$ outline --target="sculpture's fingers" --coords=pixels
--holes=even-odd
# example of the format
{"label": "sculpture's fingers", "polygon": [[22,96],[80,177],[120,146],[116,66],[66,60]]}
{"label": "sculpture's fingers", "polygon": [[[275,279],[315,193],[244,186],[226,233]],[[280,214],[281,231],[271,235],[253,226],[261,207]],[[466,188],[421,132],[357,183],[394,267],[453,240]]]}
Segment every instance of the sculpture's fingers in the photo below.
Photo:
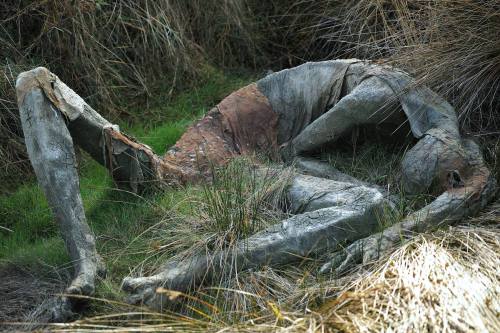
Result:
{"label": "sculpture's fingers", "polygon": [[362,260],[363,259],[362,252],[362,240],[355,242],[349,246],[349,249],[346,257],[343,262],[334,269],[334,273],[336,276],[340,276],[353,269],[358,265],[363,263]]}
{"label": "sculpture's fingers", "polygon": [[339,277],[358,265],[364,265],[375,261],[384,253],[394,247],[395,243],[387,239],[380,237],[384,234],[376,234],[356,241],[341,251],[334,253],[331,259],[320,268],[320,273],[327,273],[332,272]]}
{"label": "sculpture's fingers", "polygon": [[319,271],[320,274],[326,274],[331,272],[337,267],[343,263],[347,258],[348,254],[346,250],[342,250],[332,254],[330,259],[329,260],[329,261],[322,265]]}
{"label": "sculpture's fingers", "polygon": [[27,315],[27,321],[36,325],[43,323],[55,323],[66,322],[73,319],[76,315],[73,311],[73,303],[68,297],[60,296],[55,296],[48,299],[43,302]]}
{"label": "sculpture's fingers", "polygon": [[363,255],[362,249],[363,245],[363,240],[358,240],[350,245],[346,248],[340,251],[335,253],[329,262],[325,263],[320,269],[320,273],[324,274],[325,273],[333,272],[336,276],[340,276],[349,270],[353,268],[358,264],[362,263]]}
{"label": "sculpture's fingers", "polygon": [[126,300],[128,304],[139,305],[144,304],[151,308],[161,309],[165,300],[163,296],[157,293],[157,289],[167,282],[158,275],[148,277],[139,277],[137,278],[125,277],[122,283],[122,288],[127,294]]}
{"label": "sculpture's fingers", "polygon": [[144,304],[148,305],[151,301],[155,295],[155,290],[152,288],[146,288],[139,291],[141,292],[138,291],[131,293],[126,297],[126,302],[133,305],[140,305]]}

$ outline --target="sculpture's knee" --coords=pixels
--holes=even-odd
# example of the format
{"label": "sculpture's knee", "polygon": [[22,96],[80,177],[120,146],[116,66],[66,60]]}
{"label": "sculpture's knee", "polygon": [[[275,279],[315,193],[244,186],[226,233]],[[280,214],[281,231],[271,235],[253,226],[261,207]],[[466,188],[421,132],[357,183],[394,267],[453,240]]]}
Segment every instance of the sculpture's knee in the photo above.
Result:
{"label": "sculpture's knee", "polygon": [[43,67],[38,67],[31,70],[23,72],[19,74],[16,80],[16,91],[18,104],[19,108],[23,104],[26,94],[30,92],[33,88],[39,88],[44,91],[51,86],[51,82],[55,82],[56,76],[50,72],[47,68]]}
{"label": "sculpture's knee", "polygon": [[426,135],[413,147],[407,152],[402,162],[402,179],[404,190],[409,193],[415,194],[428,192],[435,193],[439,193],[451,188],[464,186],[464,180],[470,172],[468,165],[467,154],[459,140],[444,140],[432,135]]}

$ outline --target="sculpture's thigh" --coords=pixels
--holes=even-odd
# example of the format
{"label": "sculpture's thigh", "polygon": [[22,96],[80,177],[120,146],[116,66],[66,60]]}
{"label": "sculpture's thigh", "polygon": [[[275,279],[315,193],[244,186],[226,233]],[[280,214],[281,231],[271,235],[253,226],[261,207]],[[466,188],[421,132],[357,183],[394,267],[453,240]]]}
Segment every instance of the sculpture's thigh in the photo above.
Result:
{"label": "sculpture's thigh", "polygon": [[315,150],[327,143],[333,142],[350,131],[355,126],[373,124],[379,124],[386,121],[391,121],[396,117],[401,117],[402,113],[401,108],[397,107],[397,99],[392,89],[380,79],[376,77],[371,77],[361,82],[353,91],[344,97],[332,108],[305,128],[300,134],[291,141],[290,147],[293,155],[299,155],[304,152]]}

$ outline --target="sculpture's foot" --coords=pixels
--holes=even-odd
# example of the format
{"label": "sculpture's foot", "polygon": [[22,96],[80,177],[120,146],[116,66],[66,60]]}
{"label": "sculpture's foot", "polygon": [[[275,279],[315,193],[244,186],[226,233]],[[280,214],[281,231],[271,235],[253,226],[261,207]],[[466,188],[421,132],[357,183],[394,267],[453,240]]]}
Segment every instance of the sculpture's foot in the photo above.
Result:
{"label": "sculpture's foot", "polygon": [[83,260],[78,264],[76,277],[73,280],[70,285],[66,290],[66,294],[73,295],[77,295],[90,296],[94,294],[95,290],[95,285],[97,278],[101,277],[101,278],[105,277],[106,273],[106,269],[104,263],[100,257],[100,256],[96,254],[91,258]]}
{"label": "sculpture's foot", "polygon": [[165,294],[157,293],[157,289],[165,285],[168,282],[162,279],[161,275],[153,275],[155,276],[132,278],[127,276],[122,283],[122,289],[130,295],[127,298],[127,302],[131,304],[138,305],[142,304],[154,309],[161,309],[163,306],[166,299]]}
{"label": "sculpture's foot", "polygon": [[76,319],[79,310],[87,304],[87,299],[83,299],[78,297],[71,296],[91,296],[95,291],[95,286],[97,278],[102,278],[106,276],[106,271],[104,263],[100,257],[97,255],[91,259],[82,261],[77,269],[78,273],[69,286],[65,291],[65,295],[61,296],[55,296],[46,300],[41,304],[32,312],[28,316],[28,321],[35,323],[57,323],[66,322]]}

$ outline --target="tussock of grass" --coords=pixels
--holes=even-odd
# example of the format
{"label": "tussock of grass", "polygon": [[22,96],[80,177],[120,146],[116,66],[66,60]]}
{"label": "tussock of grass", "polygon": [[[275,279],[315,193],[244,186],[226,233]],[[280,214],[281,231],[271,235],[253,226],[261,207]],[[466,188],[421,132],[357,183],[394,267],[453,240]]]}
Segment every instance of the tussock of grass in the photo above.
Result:
{"label": "tussock of grass", "polygon": [[203,186],[203,191],[201,204],[202,218],[208,227],[219,233],[225,234],[223,242],[231,243],[233,240],[245,238],[266,226],[276,222],[281,214],[277,213],[283,205],[283,193],[286,182],[277,175],[278,171],[266,169],[258,169],[247,159],[236,159],[227,166],[218,170],[212,170],[212,179],[211,184]]}
{"label": "tussock of grass", "polygon": [[162,200],[156,205],[157,213],[163,217],[160,221],[138,236],[139,243],[148,242],[149,246],[142,251],[145,259],[135,270],[137,275],[143,275],[151,273],[151,267],[158,267],[161,262],[167,259],[180,259],[190,255],[204,253],[234,246],[235,242],[244,238],[284,218],[285,214],[280,209],[284,204],[284,190],[288,183],[291,174],[289,170],[280,168],[258,168],[248,158],[239,158],[232,161],[226,166],[212,170],[212,181],[209,185],[193,186],[183,190],[171,191],[162,196]]}
{"label": "tussock of grass", "polygon": [[498,265],[500,261],[500,242],[497,225],[486,227],[462,226],[420,237],[401,247],[374,270],[353,281],[351,286],[334,300],[325,304],[320,311],[326,316],[325,320],[339,330],[350,331],[378,332],[384,330],[389,330],[397,332],[420,331],[458,332],[497,331],[500,327],[500,322],[498,318],[500,289],[498,282],[499,276]]}

